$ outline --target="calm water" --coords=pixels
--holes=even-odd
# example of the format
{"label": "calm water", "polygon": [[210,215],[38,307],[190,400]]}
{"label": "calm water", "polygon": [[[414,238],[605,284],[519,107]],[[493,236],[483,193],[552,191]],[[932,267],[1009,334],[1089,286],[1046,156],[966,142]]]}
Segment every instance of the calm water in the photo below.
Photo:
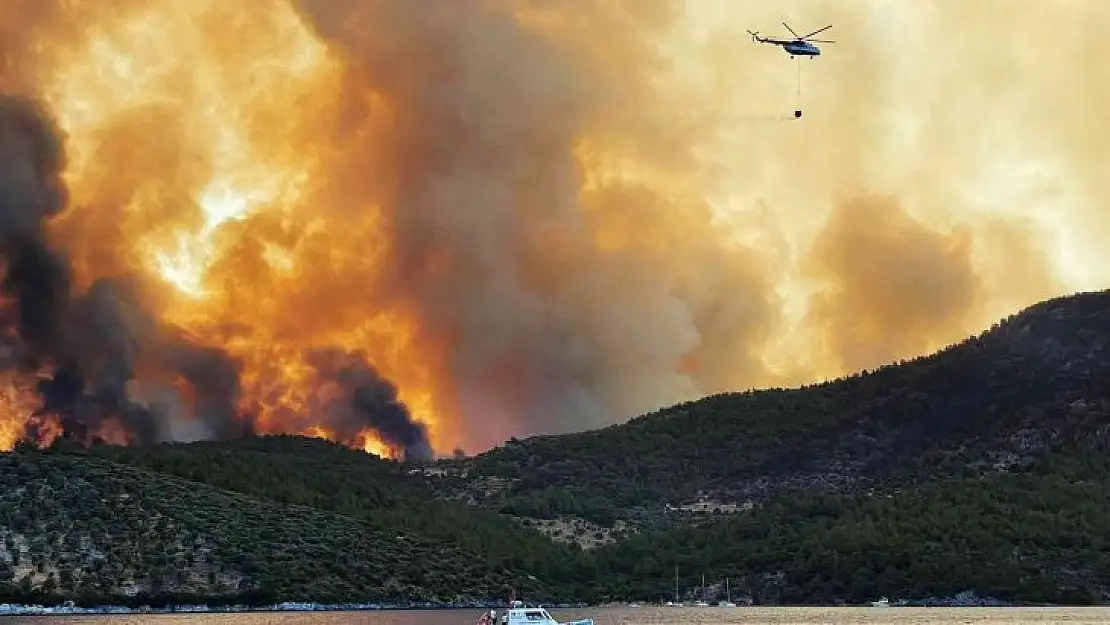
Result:
{"label": "calm water", "polygon": [[[821,624],[864,623],[876,625],[928,625],[946,623],[968,625],[1053,624],[1110,624],[1110,608],[1025,608],[1021,609],[897,608],[780,608],[680,609],[643,608],[639,609],[605,609],[565,611],[553,611],[553,616],[562,621],[591,615],[597,625],[660,625]],[[307,625],[473,625],[481,612],[477,610],[461,611],[415,612],[309,613],[246,614],[230,615],[151,615],[44,617],[0,617],[0,625],[11,623],[46,625]]]}

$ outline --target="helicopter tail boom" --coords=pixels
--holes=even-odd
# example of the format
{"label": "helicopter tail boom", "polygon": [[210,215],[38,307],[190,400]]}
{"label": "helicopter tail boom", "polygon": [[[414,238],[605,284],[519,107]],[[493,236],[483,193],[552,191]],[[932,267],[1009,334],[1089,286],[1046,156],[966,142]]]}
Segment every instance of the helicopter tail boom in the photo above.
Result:
{"label": "helicopter tail boom", "polygon": [[753,42],[766,43],[764,44],[781,45],[788,44],[794,42],[794,40],[761,37],[757,31],[748,30],[747,32],[751,35]]}

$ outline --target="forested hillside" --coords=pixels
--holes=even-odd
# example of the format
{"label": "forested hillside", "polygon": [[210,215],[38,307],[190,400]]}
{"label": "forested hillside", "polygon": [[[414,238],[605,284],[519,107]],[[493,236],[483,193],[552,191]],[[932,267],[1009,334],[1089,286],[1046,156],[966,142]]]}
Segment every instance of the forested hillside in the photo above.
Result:
{"label": "forested hillside", "polygon": [[677,506],[703,501],[730,509],[788,490],[852,492],[918,480],[1023,469],[1039,454],[1052,449],[1067,451],[1076,440],[1106,435],[1110,401],[1110,291],[1049,300],[1014,315],[981,334],[930,356],[802,389],[724,394],[680,405],[601,430],[515,441],[462,463],[444,462],[450,476],[437,482],[442,493],[529,518],[578,515],[608,526],[618,517],[649,524],[658,521],[668,503]]}
{"label": "forested hillside", "polygon": [[[475,560],[483,570],[496,573],[502,585],[495,587],[475,586],[461,573],[455,595],[482,598],[491,596],[473,592],[479,588],[495,591],[492,596],[501,598],[510,586],[548,598],[561,599],[576,595],[587,582],[575,583],[580,563],[576,557],[578,549],[555,543],[499,514],[448,501],[438,501],[420,477],[410,475],[411,468],[327,441],[290,436],[273,436],[234,442],[165,445],[147,449],[103,446],[81,453],[209,484],[224,490],[282,504],[295,504],[356,519],[387,531],[414,535],[438,545],[445,554],[459,553]],[[432,571],[457,571],[450,560],[430,558],[413,566],[413,574],[425,567]]]}
{"label": "forested hillside", "polygon": [[907,485],[887,491],[845,495],[816,491],[798,496],[774,496],[752,513],[721,516],[701,525],[641,535],[594,553],[601,578],[612,581],[606,590],[614,597],[658,598],[673,595],[676,565],[690,599],[702,573],[716,586],[709,598],[724,598],[723,580],[730,577],[733,600],[763,603],[812,604],[859,603],[883,597],[918,599],[950,597],[964,590],[1009,601],[1085,604],[1110,602],[1110,458],[1105,440],[1076,455],[1052,455],[1038,459],[1027,472],[944,479],[933,482]]}
{"label": "forested hillside", "polygon": [[[685,598],[704,575],[712,585],[730,578],[735,598],[760,603],[829,603],[948,596],[964,589],[1009,600],[1084,603],[1110,602],[1110,353],[1110,292],[1046,301],[938,354],[805,389],[729,394],[677,406],[601,431],[512,442],[473,459],[442,461],[432,468],[385,461],[323,441],[289,436],[137,448],[55,446],[39,451],[24,445],[0,459],[3,598],[18,600],[147,601],[196,600],[439,601],[503,600],[510,590],[538,602],[673,599],[676,566]],[[559,523],[571,528],[556,542],[544,535]]]}
{"label": "forested hillside", "polygon": [[[0,457],[0,478],[3,482],[0,516],[5,519],[4,550],[0,554],[0,576],[9,579],[6,599],[43,600],[42,594],[93,602],[114,601],[136,603],[179,600],[274,602],[278,600],[357,601],[454,601],[502,595],[506,583],[526,583],[526,574],[509,562],[489,559],[482,552],[447,542],[420,527],[403,527],[392,521],[343,514],[326,507],[289,504],[271,496],[260,497],[87,456],[25,451]],[[548,588],[534,588],[538,594],[549,594]]]}

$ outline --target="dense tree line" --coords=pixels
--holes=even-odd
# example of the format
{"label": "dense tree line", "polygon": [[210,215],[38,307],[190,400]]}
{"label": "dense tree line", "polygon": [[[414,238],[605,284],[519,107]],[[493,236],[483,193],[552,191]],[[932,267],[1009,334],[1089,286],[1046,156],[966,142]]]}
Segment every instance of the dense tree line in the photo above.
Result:
{"label": "dense tree line", "polygon": [[595,554],[601,578],[613,580],[608,592],[615,596],[656,599],[673,595],[676,565],[688,581],[703,573],[718,581],[729,576],[735,596],[746,594],[760,603],[826,603],[870,601],[882,596],[923,599],[946,597],[967,589],[1006,600],[1081,604],[1110,602],[1110,505],[1110,462],[1093,454],[1074,466],[1087,465],[1083,471],[1058,471],[1062,464],[1072,465],[1075,459],[1049,460],[1030,473],[946,480],[899,491],[846,496],[823,493],[769,500],[756,513],[736,515],[699,527],[639,536]]}
{"label": "dense tree line", "polygon": [[278,436],[253,439],[248,442],[171,445],[148,449],[101,446],[91,453],[113,460],[204,482],[220,488],[273,501],[302,505],[361,519],[379,528],[416,533],[447,547],[471,553],[492,570],[526,570],[536,577],[569,578],[574,576],[575,549],[552,542],[502,515],[456,503],[436,500],[420,479],[407,473],[409,468],[325,441],[297,437]]}
{"label": "dense tree line", "polygon": [[[438,517],[434,507],[381,518],[352,515],[234,491],[84,454],[70,455],[56,449],[51,453],[19,453],[0,457],[0,477],[5,483],[0,505],[0,519],[7,519],[5,535],[10,547],[0,554],[0,565],[8,573],[7,598],[38,594],[69,598],[116,597],[140,592],[146,597],[189,595],[239,600],[245,598],[338,602],[450,602],[503,597],[511,585],[555,601],[568,591],[539,576],[529,567],[534,557],[519,543],[511,556],[496,557],[452,543],[441,537],[466,530],[448,529],[460,517]],[[549,552],[564,549],[495,516],[496,526],[510,526],[521,536],[546,546]],[[249,480],[269,465],[261,462],[239,479]],[[231,481],[218,467],[204,475]],[[505,536],[502,554],[513,550],[513,536]],[[467,526],[481,525],[481,520],[470,519]],[[246,465],[235,463],[236,473]]]}

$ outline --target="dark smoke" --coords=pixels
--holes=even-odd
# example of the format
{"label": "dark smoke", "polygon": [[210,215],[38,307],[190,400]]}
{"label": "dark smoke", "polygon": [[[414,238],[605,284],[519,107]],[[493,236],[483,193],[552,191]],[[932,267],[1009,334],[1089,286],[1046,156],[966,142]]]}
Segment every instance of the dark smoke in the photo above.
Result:
{"label": "dark smoke", "polygon": [[149,444],[157,441],[159,416],[150,408],[132,400],[127,394],[127,385],[134,377],[134,359],[138,342],[127,340],[138,327],[126,317],[127,292],[117,281],[99,281],[64,309],[65,323],[62,332],[66,339],[51,354],[60,364],[53,377],[39,383],[39,389],[44,403],[39,412],[57,415],[68,438],[86,442],[107,419],[117,418],[136,443]]}
{"label": "dark smoke", "polygon": [[[100,426],[109,419],[116,418],[132,438],[132,442],[140,444],[151,444],[157,441],[157,428],[158,416],[151,409],[131,401],[123,392],[123,386],[107,381],[88,390],[84,375],[75,363],[66,363],[56,370],[53,377],[40,381],[38,389],[43,398],[43,406],[32,415],[38,417],[49,415],[57,416],[64,430],[64,437],[79,442],[90,442],[96,439],[96,434]],[[35,432],[29,431],[30,438],[38,438]]]}
{"label": "dark smoke", "polygon": [[137,285],[126,280],[99,280],[61,312],[64,321],[61,334],[65,340],[50,354],[52,362],[60,363],[53,376],[38,384],[44,403],[36,415],[51,414],[58,417],[67,437],[86,443],[109,419],[116,419],[135,444],[152,444],[164,439],[170,416],[166,406],[151,406],[131,396],[128,386],[134,381],[140,368],[168,381],[179,376],[190,384],[195,405],[192,411],[206,426],[208,437],[223,439],[252,434],[252,429],[237,418],[238,364],[218,350],[196,345],[162,327],[141,308]]}
{"label": "dark smoke", "polygon": [[[185,412],[204,425],[203,438],[226,440],[257,434],[255,422],[239,410],[241,364],[219,348],[201,345],[181,331],[160,322],[147,311],[141,282],[128,278],[100,279],[82,293],[74,295],[68,258],[49,247],[45,224],[66,206],[66,190],[60,178],[66,161],[59,133],[42,107],[30,100],[0,94],[0,253],[7,269],[0,287],[14,309],[1,311],[5,320],[14,312],[20,356],[14,364],[31,371],[53,366],[53,373],[36,385],[43,403],[26,421],[26,437],[41,442],[48,417],[56,418],[63,430],[63,438],[90,444],[110,421],[122,426],[131,444],[151,444],[174,439],[175,419],[170,405],[145,403],[133,390],[132,386],[171,388],[179,380],[188,385]],[[353,442],[365,427],[375,429],[388,445],[404,451],[406,460],[429,461],[434,456],[423,427],[413,422],[405,405],[397,400],[396,389],[359,355],[323,349],[311,355],[323,382],[335,382],[345,394],[328,402],[319,417],[323,424]]]}
{"label": "dark smoke", "polygon": [[68,265],[65,259],[46,248],[45,222],[64,208],[68,196],[61,176],[65,163],[65,155],[60,136],[39,103],[19,97],[1,97],[0,102],[0,252],[6,261],[7,273],[0,287],[7,296],[18,302],[18,328],[20,337],[38,358],[53,350],[70,284]]}
{"label": "dark smoke", "polygon": [[37,236],[24,238],[16,236],[4,246],[3,254],[7,261],[7,273],[3,282],[3,291],[18,302],[19,335],[33,351],[37,359],[49,354],[57,348],[56,342],[61,322],[60,316],[66,305],[69,291],[69,271],[64,259],[47,249],[43,240]]}
{"label": "dark smoke", "polygon": [[430,462],[434,455],[424,426],[412,420],[407,407],[398,398],[395,386],[379,374],[360,352],[346,353],[335,348],[311,350],[306,356],[306,362],[316,369],[319,380],[335,382],[343,392],[341,398],[334,398],[326,402],[321,412],[324,421],[335,430],[335,434],[342,439],[351,440],[367,427],[376,431],[386,444],[403,452],[405,461]]}
{"label": "dark smoke", "polygon": [[168,366],[192,385],[194,400],[193,413],[205,423],[216,438],[225,439],[249,436],[255,433],[253,422],[237,412],[237,407],[240,396],[240,364],[218,348],[196,345],[181,337],[164,347],[163,354]]}

